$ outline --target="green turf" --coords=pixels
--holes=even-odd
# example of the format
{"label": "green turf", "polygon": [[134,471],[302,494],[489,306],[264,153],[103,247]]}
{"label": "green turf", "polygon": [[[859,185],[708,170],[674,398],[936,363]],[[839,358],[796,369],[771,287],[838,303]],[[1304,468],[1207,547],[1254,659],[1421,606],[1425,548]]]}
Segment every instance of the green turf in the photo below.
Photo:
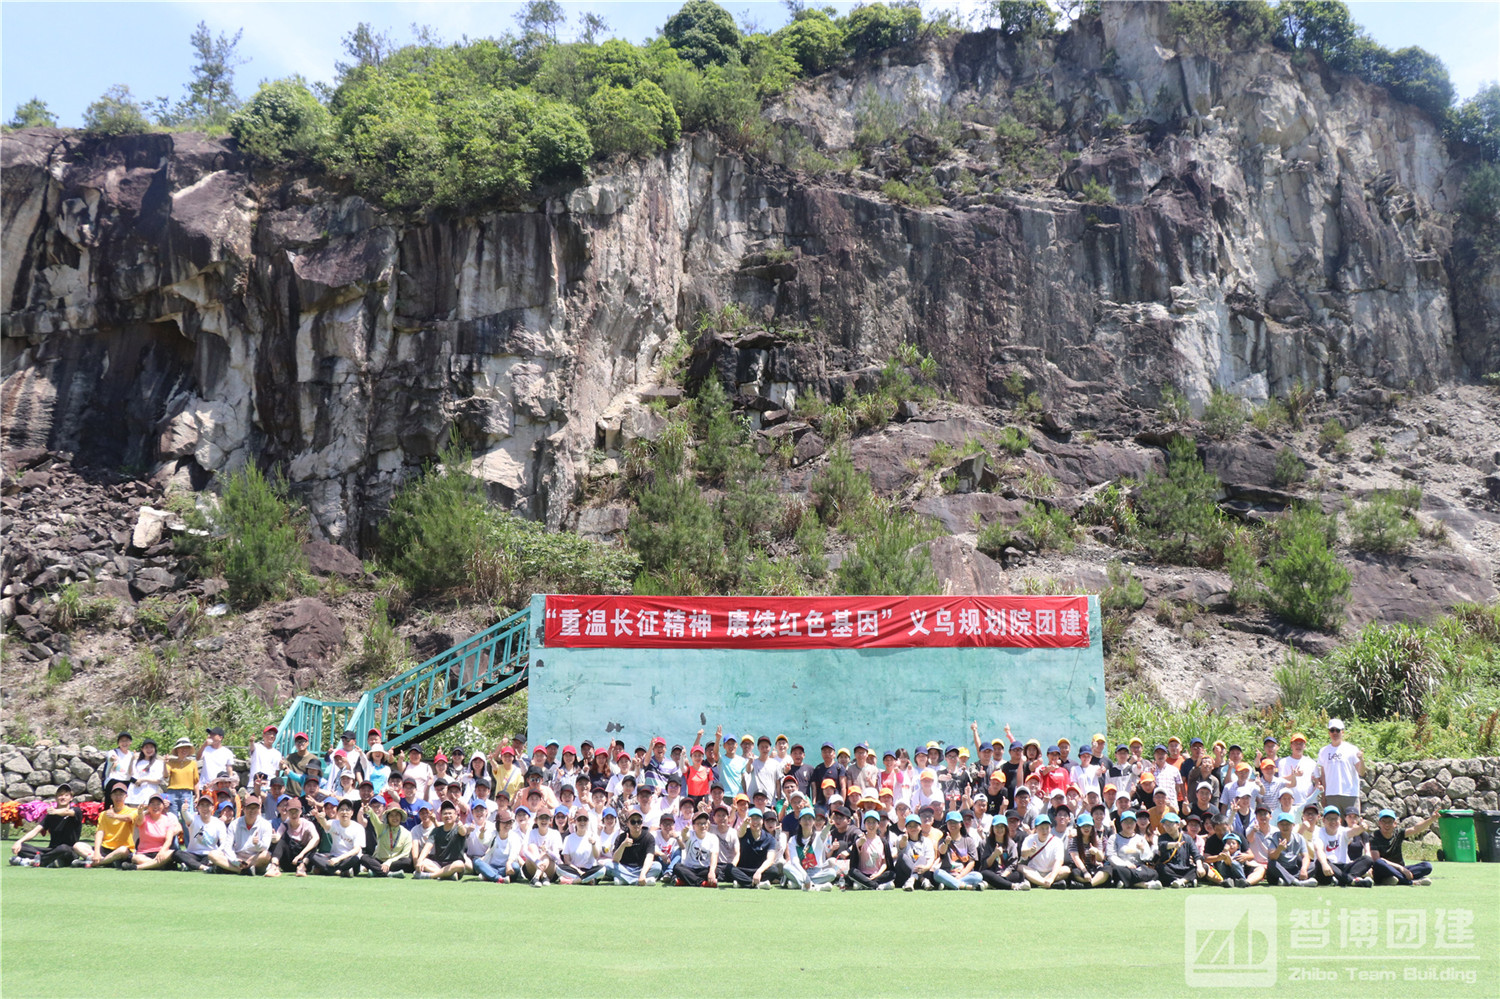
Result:
{"label": "green turf", "polygon": [[[147,996],[151,999],[371,995],[390,996],[697,996],[748,980],[778,996],[1072,996],[1273,995],[1500,996],[1500,865],[1440,865],[1431,888],[935,893],[822,893],[664,888],[496,886],[472,881],[461,883],[283,878],[278,881],[186,873],[0,868],[0,994],[6,997]],[[1275,899],[1280,956],[1276,988],[1190,989],[1184,974],[1184,910],[1190,898],[1217,900]],[[1367,952],[1337,946],[1340,909],[1375,909],[1420,909],[1433,933],[1438,910],[1468,909],[1474,914],[1472,945],[1452,952],[1476,960],[1454,961],[1428,946],[1411,959],[1382,946]],[[1289,954],[1289,910],[1328,907],[1332,945],[1319,961]],[[1401,980],[1407,968],[1473,972],[1473,985]],[[1376,986],[1348,979],[1348,968],[1394,971],[1395,983]],[[1307,988],[1289,982],[1292,967],[1336,977]]]}

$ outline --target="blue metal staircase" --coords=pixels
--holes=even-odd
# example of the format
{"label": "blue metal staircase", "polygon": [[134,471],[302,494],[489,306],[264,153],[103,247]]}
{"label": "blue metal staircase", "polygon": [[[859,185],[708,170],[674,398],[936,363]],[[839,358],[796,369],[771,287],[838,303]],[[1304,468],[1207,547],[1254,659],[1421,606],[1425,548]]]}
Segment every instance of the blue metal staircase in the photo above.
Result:
{"label": "blue metal staircase", "polygon": [[280,722],[276,745],[284,754],[294,751],[293,734],[307,732],[311,749],[320,753],[335,747],[344,729],[354,730],[359,746],[366,748],[369,729],[381,730],[384,748],[393,751],[418,742],[526,687],[530,661],[530,610],[523,610],[472,636],[449,649],[363,693],[357,701],[328,701],[298,695]]}

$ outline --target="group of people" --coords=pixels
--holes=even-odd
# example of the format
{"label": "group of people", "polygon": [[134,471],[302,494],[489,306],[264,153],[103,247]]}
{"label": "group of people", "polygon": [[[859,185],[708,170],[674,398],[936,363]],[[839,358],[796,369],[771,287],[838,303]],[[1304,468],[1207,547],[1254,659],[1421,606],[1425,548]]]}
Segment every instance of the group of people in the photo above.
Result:
{"label": "group of people", "polygon": [[968,745],[934,743],[877,754],[867,746],[820,745],[818,763],[787,736],[696,737],[687,748],[656,736],[632,752],[617,738],[597,747],[503,741],[488,753],[457,747],[428,759],[422,745],[387,753],[377,730],[367,732],[365,749],[351,730],[324,757],[309,751],[307,735],[297,732],[289,755],[278,752],[274,725],[249,749],[247,786],[239,786],[236,757],[215,728],[201,747],[180,739],[164,759],[149,738],[137,749],[123,732],[100,774],[106,800],[92,843],[84,841],[82,815],[69,787],[12,849],[13,865],[115,867],[131,870],[175,869],[274,877],[284,874],[462,879],[531,884],[598,884],[872,889],[1176,888],[1193,886],[1430,884],[1431,865],[1404,860],[1403,841],[1427,831],[1437,814],[1404,827],[1389,809],[1367,825],[1359,806],[1363,753],[1343,740],[1343,722],[1331,719],[1328,744],[1310,757],[1305,735],[1293,734],[1287,756],[1269,736],[1249,761],[1242,746],[1172,738],[1146,754],[1139,738],[1108,750],[1102,733],[1075,750],[1065,737],[1044,749],[1038,740],[982,739],[976,722]]}

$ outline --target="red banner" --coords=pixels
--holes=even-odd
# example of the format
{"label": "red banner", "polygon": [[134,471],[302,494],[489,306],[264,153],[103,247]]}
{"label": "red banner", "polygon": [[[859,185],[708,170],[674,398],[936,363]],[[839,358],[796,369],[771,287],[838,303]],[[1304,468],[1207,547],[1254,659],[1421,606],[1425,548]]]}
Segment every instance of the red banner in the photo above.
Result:
{"label": "red banner", "polygon": [[684,597],[548,595],[545,604],[545,641],[548,646],[583,648],[718,648],[769,649],[945,647],[1082,648],[1090,645],[1087,596],[1078,596]]}

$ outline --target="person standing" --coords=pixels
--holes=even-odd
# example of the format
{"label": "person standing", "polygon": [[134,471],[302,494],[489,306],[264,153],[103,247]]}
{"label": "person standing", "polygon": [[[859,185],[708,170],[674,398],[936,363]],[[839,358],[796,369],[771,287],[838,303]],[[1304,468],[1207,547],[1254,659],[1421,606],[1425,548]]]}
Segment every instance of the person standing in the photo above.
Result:
{"label": "person standing", "polygon": [[1343,739],[1344,724],[1339,718],[1331,718],[1328,724],[1329,744],[1319,751],[1313,781],[1322,792],[1323,805],[1335,807],[1341,813],[1352,807],[1358,809],[1360,805],[1360,779],[1365,773],[1364,753]]}
{"label": "person standing", "polygon": [[200,785],[206,787],[210,782],[218,779],[221,774],[233,775],[235,758],[233,750],[223,744],[224,730],[218,726],[207,729],[207,742],[198,750],[197,757],[200,762]]}

